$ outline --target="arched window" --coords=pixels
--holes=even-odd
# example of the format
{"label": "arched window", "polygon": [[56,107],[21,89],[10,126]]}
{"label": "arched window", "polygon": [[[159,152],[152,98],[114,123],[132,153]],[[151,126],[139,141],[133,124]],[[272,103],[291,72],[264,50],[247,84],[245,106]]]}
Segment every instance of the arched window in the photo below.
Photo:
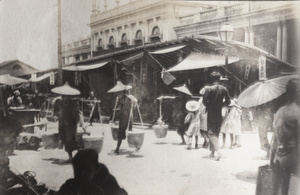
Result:
{"label": "arched window", "polygon": [[160,30],[158,26],[154,26],[156,27],[153,27],[152,32],[150,37],[150,41],[153,42],[160,42],[161,41],[160,37],[161,33],[160,35]]}
{"label": "arched window", "polygon": [[114,45],[115,41],[114,43],[114,37],[112,35],[109,39],[109,43],[110,45]]}
{"label": "arched window", "polygon": [[156,27],[153,27],[152,31],[152,35],[159,35],[160,34],[160,30],[159,27],[155,26]]}
{"label": "arched window", "polygon": [[142,31],[140,30],[139,29],[136,33],[136,39],[142,39],[143,35],[142,36]]}
{"label": "arched window", "polygon": [[121,45],[120,43],[121,47],[126,47],[128,43],[127,36],[127,34],[125,33],[123,33],[121,39]]}
{"label": "arched window", "polygon": [[121,38],[121,42],[127,42],[127,34],[125,33],[123,33]]}
{"label": "arched window", "polygon": [[136,32],[135,41],[135,45],[142,45],[143,43],[143,35],[141,30],[139,30]]}
{"label": "arched window", "polygon": [[98,40],[98,47],[103,47],[103,42],[101,38]]}

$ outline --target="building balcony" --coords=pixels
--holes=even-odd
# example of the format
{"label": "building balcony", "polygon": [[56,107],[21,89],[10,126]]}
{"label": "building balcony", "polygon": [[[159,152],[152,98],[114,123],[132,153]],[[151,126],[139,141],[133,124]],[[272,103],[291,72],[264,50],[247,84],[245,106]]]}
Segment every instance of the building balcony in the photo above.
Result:
{"label": "building balcony", "polygon": [[[265,10],[270,10],[283,9],[283,7],[289,6],[293,6],[294,2],[278,1],[257,1],[253,2],[249,1],[250,2],[237,2],[231,5],[226,5],[226,6],[203,11],[200,12],[200,21],[202,22],[225,18],[227,17],[240,16],[244,14],[254,13],[257,12]],[[179,17],[180,23],[181,25],[185,25],[194,23],[194,21],[199,21],[198,16],[199,18],[199,14],[194,14],[193,16],[189,15]]]}

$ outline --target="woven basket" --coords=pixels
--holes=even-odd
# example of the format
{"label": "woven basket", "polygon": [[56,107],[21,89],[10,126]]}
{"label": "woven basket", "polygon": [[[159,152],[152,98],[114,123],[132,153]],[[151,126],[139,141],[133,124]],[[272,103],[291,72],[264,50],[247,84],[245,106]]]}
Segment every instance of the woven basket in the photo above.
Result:
{"label": "woven basket", "polygon": [[95,150],[99,153],[101,152],[103,145],[103,137],[93,137],[84,135],[82,138],[83,140],[84,148],[94,149]]}
{"label": "woven basket", "polygon": [[129,131],[127,135],[127,140],[129,147],[133,148],[140,149],[143,143],[144,137],[144,132],[141,132]]}
{"label": "woven basket", "polygon": [[155,135],[157,138],[165,138],[167,134],[168,130],[168,125],[154,125],[153,128]]}
{"label": "woven basket", "polygon": [[118,139],[118,132],[119,126],[115,125],[112,125],[111,127],[111,131],[113,140],[117,141]]}

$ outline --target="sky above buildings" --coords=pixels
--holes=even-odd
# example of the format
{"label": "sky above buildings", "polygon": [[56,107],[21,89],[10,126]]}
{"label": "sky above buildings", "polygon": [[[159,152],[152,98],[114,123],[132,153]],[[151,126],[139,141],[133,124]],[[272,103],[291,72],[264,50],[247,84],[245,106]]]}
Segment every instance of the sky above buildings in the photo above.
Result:
{"label": "sky above buildings", "polygon": [[[18,59],[40,70],[45,70],[57,67],[57,0],[0,0],[0,43],[1,47],[0,52],[0,63],[5,61]],[[88,25],[90,18],[93,0],[61,0],[62,36],[62,42],[63,44],[89,37],[90,31]],[[100,10],[104,11],[104,0],[96,0],[99,5]],[[112,9],[115,5],[115,1],[107,1],[108,9]],[[127,3],[130,0],[120,0],[120,5]]]}

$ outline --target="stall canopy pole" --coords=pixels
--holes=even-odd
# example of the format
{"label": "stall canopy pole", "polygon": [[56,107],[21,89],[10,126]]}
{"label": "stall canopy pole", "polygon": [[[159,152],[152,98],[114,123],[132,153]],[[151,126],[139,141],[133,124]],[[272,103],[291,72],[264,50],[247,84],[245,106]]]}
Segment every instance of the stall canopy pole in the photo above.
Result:
{"label": "stall canopy pole", "polygon": [[62,44],[61,37],[61,0],[57,0],[58,4],[58,85],[62,85],[62,78],[63,80],[62,71],[62,59],[61,44]]}

